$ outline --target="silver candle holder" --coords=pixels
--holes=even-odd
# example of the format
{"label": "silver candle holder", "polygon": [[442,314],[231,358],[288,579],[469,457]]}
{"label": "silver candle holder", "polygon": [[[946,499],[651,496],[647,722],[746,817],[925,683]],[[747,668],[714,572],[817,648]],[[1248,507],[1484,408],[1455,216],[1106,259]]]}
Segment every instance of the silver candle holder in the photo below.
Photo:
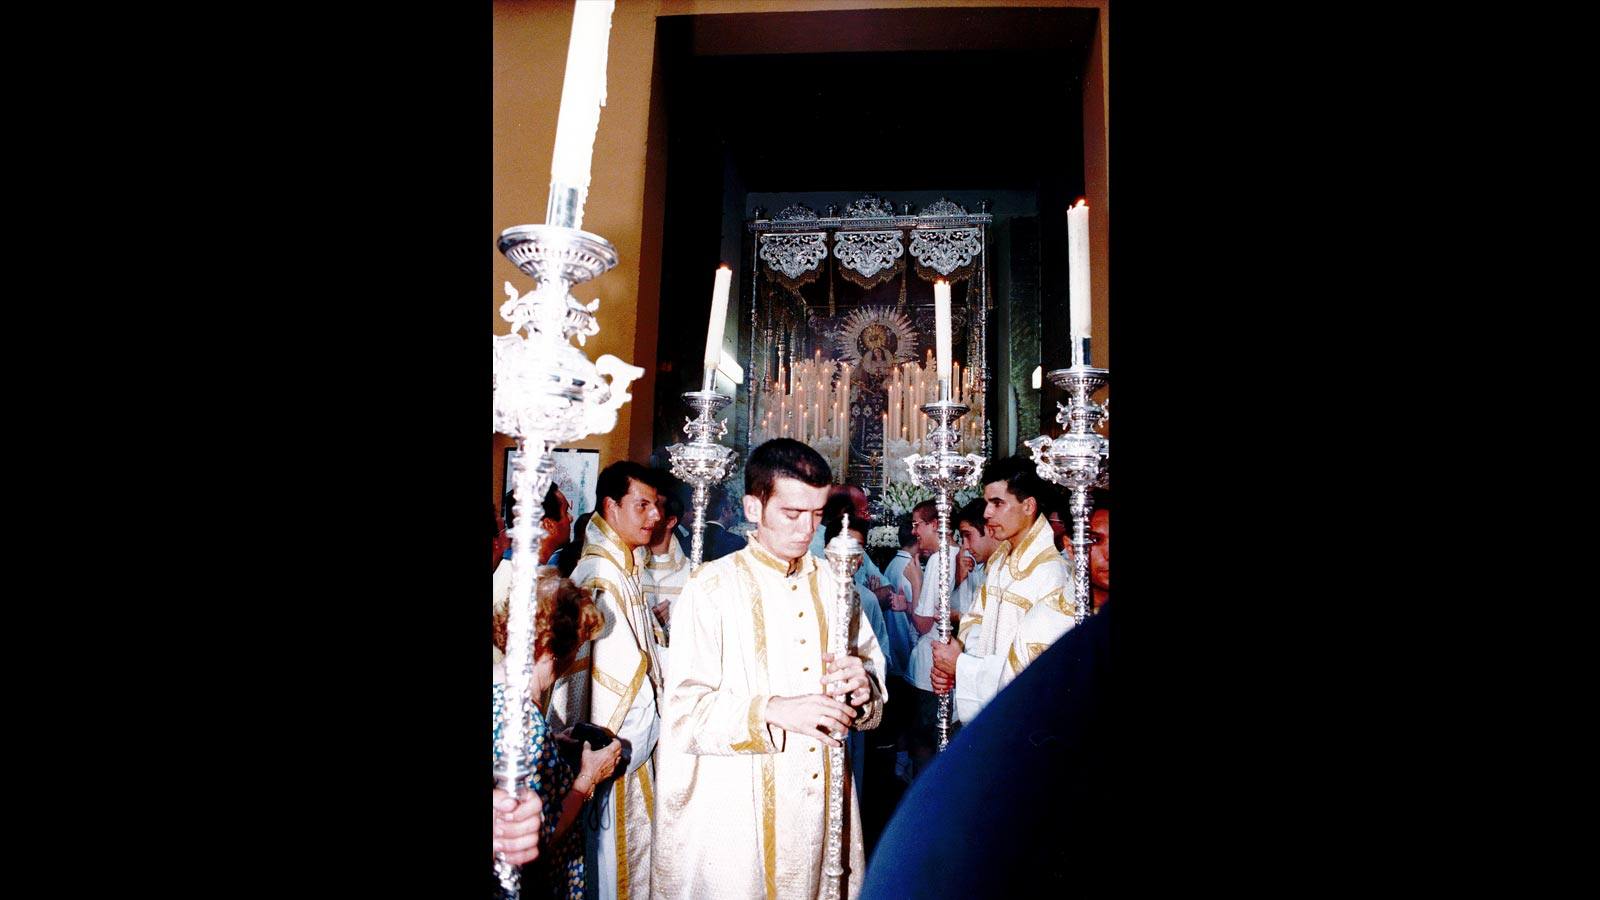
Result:
{"label": "silver candle holder", "polygon": [[[934,449],[929,454],[914,454],[905,458],[912,482],[933,492],[938,516],[940,547],[937,552],[939,573],[938,582],[937,624],[939,641],[948,643],[950,635],[949,599],[951,591],[950,559],[946,549],[952,498],[957,491],[974,486],[982,470],[985,457],[974,453],[963,455],[955,452],[961,437],[954,424],[971,409],[947,398],[919,407],[934,422],[926,437]],[[938,745],[941,752],[948,743],[951,695],[947,692],[938,696]]]}
{"label": "silver candle holder", "polygon": [[685,433],[691,439],[686,443],[675,444],[667,447],[673,475],[692,485],[691,571],[702,563],[705,510],[711,485],[719,484],[728,477],[735,455],[733,450],[720,444],[717,439],[726,434],[726,423],[715,419],[716,414],[733,400],[712,390],[686,392],[680,396],[698,414],[692,419],[686,418]]}
{"label": "silver candle holder", "polygon": [[[1051,371],[1048,376],[1052,383],[1068,392],[1069,402],[1059,405],[1056,421],[1064,426],[1064,432],[1054,439],[1041,435],[1024,443],[1031,449],[1040,476],[1069,490],[1073,524],[1074,572],[1073,587],[1075,624],[1081,624],[1092,611],[1092,594],[1088,566],[1088,528],[1093,505],[1090,490],[1107,485],[1105,462],[1109,456],[1109,440],[1094,430],[1109,417],[1106,404],[1093,403],[1092,395],[1109,384],[1109,371],[1080,362],[1068,368]],[[1086,347],[1082,359],[1087,359]]]}
{"label": "silver candle holder", "polygon": [[[864,548],[850,533],[849,516],[846,512],[839,534],[825,546],[825,557],[835,580],[834,614],[831,623],[828,647],[835,654],[847,652],[848,624],[854,619],[856,594],[854,576],[864,559]],[[826,856],[824,863],[824,900],[839,900],[844,869],[843,862],[843,790],[846,766],[843,745],[846,736],[843,731],[835,731],[832,736],[841,743],[828,749],[830,766]],[[849,703],[845,692],[833,695],[840,702]]]}
{"label": "silver candle holder", "polygon": [[[570,294],[572,286],[594,279],[618,264],[616,250],[605,238],[573,228],[546,224],[510,227],[501,234],[497,245],[512,263],[539,282],[536,289],[522,295],[507,281],[500,315],[512,325],[510,334],[494,337],[494,431],[514,437],[518,450],[509,478],[514,495],[510,608],[507,626],[505,720],[495,777],[496,785],[514,797],[520,794],[535,764],[524,752],[532,699],[530,689],[538,543],[544,538],[541,507],[554,475],[554,447],[593,434],[607,433],[616,425],[617,409],[631,397],[626,387],[644,371],[607,353],[594,362],[570,342],[575,336],[580,344],[600,330],[594,315],[599,300],[583,305]],[[520,871],[497,854],[495,871],[505,894],[514,899],[520,892]]]}

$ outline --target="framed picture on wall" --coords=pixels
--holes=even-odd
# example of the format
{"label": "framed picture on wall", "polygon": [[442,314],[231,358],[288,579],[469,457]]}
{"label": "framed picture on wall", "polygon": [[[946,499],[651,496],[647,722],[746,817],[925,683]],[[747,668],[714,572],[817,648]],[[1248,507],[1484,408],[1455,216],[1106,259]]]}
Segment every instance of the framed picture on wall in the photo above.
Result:
{"label": "framed picture on wall", "polygon": [[574,519],[596,508],[596,485],[600,468],[600,451],[596,449],[559,448],[554,451],[555,465],[555,480],[572,505],[571,514]]}
{"label": "framed picture on wall", "polygon": [[[600,468],[600,452],[596,449],[558,448],[553,453],[555,463],[554,480],[571,504],[571,515],[573,520],[596,507],[595,488]],[[503,496],[502,518],[510,525],[513,500],[510,491],[512,467],[519,454],[515,447],[507,447],[505,451],[505,481],[507,489]]]}

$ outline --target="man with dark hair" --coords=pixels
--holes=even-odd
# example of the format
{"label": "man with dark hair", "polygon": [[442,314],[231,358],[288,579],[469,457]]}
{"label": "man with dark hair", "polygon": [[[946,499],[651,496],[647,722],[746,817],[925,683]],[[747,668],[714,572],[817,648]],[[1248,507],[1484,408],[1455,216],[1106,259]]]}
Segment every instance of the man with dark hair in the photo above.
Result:
{"label": "man with dark hair", "polygon": [[[907,726],[908,780],[932,759],[937,747],[936,737],[937,701],[930,675],[932,668],[932,646],[938,642],[937,623],[937,572],[932,570],[937,561],[930,561],[930,571],[926,578],[933,584],[923,595],[914,614],[926,626],[910,654],[907,677],[914,690],[914,711]],[[997,544],[987,533],[982,499],[975,499],[958,511],[954,523],[961,538],[961,561],[968,564],[953,572],[952,577],[963,576],[952,585],[949,609],[952,618],[952,634],[956,631],[960,616],[974,605],[978,591],[984,580],[984,566]],[[929,531],[937,532],[936,520]]]}
{"label": "man with dark hair", "polygon": [[675,538],[675,529],[684,516],[684,506],[667,478],[661,478],[657,486],[659,494],[658,504],[662,517],[655,527],[649,547],[649,557],[640,579],[646,601],[661,626],[657,631],[658,643],[663,651],[668,647],[671,612],[689,575],[689,558]]}
{"label": "man with dark hair", "polygon": [[[744,537],[731,531],[731,527],[739,523],[735,505],[724,488],[714,487],[710,492],[705,512],[706,522],[702,537],[702,563],[713,561],[743,549],[747,543]],[[684,520],[680,544],[686,556],[692,546],[692,535],[687,531],[694,526],[691,520]],[[692,518],[692,510],[687,514]]]}
{"label": "man with dark hair", "polygon": [[[897,594],[896,586],[887,580],[870,555],[865,555],[854,577],[856,584],[870,595],[877,608],[869,612],[885,653],[888,675],[903,676],[905,658],[913,641],[909,620],[903,615],[894,615],[892,625],[883,611],[891,606],[908,607],[912,598]],[[832,486],[823,514],[824,529],[819,529],[809,551],[820,560],[825,559],[823,547],[838,530],[843,514],[850,514],[852,531],[861,526],[862,542],[865,547],[865,536],[874,524],[871,520],[865,491],[857,485],[846,484]]]}
{"label": "man with dark hair", "polygon": [[[1070,601],[1062,604],[1035,604],[1023,617],[1010,652],[1024,668],[1075,625],[1072,613],[1074,606]],[[1109,595],[1109,523],[1111,499],[1109,491],[1096,491],[1094,495],[1094,504],[1089,521],[1088,536],[1090,543],[1087,555],[1092,609],[1097,611]],[[1073,576],[1069,573],[1068,599],[1072,596],[1071,580]],[[1002,680],[1002,686],[1011,679]]]}
{"label": "man with dark hair", "polygon": [[[926,634],[936,624],[933,615],[927,611],[935,608],[939,589],[938,578],[939,563],[936,553],[941,547],[936,501],[926,499],[912,508],[912,531],[917,541],[916,549],[918,556],[923,557],[918,591],[909,617],[917,635]],[[955,547],[945,543],[944,551],[950,559],[952,586],[957,582]]]}
{"label": "man with dark hair", "polygon": [[934,666],[929,678],[937,694],[954,689],[955,717],[967,723],[1026,665],[1013,648],[1023,616],[1035,605],[1048,605],[1071,618],[1070,574],[1056,547],[1048,522],[1039,512],[1039,497],[1050,489],[1038,475],[1034,463],[1016,456],[991,462],[983,470],[985,521],[989,534],[1000,542],[991,555],[975,605],[962,616],[958,634],[947,643],[935,642],[931,647]]}
{"label": "man with dark hair", "polygon": [[599,825],[589,830],[587,850],[590,896],[611,900],[618,897],[646,897],[650,895],[653,759],[660,728],[657,700],[662,686],[662,669],[656,641],[654,616],[647,609],[640,580],[653,533],[661,517],[654,474],[632,461],[617,461],[601,471],[596,482],[597,508],[586,526],[583,546],[570,580],[591,592],[605,623],[596,637],[580,650],[572,668],[558,677],[548,707],[553,729],[588,721],[614,732],[628,754],[627,771],[594,797]]}
{"label": "man with dark hair", "polygon": [[[543,516],[541,524],[545,534],[540,540],[538,550],[539,564],[543,565],[550,562],[551,558],[567,541],[572,522],[569,503],[556,484],[552,482],[544,498],[542,508]],[[511,588],[511,542],[506,532],[514,523],[515,506],[508,500],[512,495],[508,493],[506,507],[513,511],[513,521],[500,533],[506,538],[503,556],[498,557],[492,576],[492,587],[494,602],[497,608],[508,602]],[[497,654],[495,662],[501,661]]]}
{"label": "man with dark hair", "polygon": [[[745,472],[744,513],[757,527],[746,549],[700,567],[692,574],[675,611],[673,653],[663,712],[652,897],[689,899],[822,896],[830,747],[843,745],[833,734],[876,727],[886,698],[883,657],[872,628],[860,611],[846,624],[847,647],[830,646],[837,584],[830,568],[807,552],[828,496],[831,473],[821,455],[799,441],[779,437],[752,451]],[[853,791],[846,801],[845,897],[857,894],[865,867],[859,803]]]}

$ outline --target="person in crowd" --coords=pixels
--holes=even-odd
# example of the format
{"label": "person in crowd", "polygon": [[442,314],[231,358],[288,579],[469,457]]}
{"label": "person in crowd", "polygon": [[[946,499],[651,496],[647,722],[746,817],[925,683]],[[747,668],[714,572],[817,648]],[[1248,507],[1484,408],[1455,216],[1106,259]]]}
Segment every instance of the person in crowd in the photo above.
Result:
{"label": "person in crowd", "polygon": [[933,500],[925,500],[912,509],[913,533],[918,541],[917,550],[926,557],[921,570],[920,588],[909,618],[918,636],[927,633],[934,625],[936,621],[932,612],[922,612],[936,610],[939,587],[939,561],[937,552],[942,543],[950,567],[952,591],[965,574],[960,549],[939,533],[937,508]]}
{"label": "person in crowd", "polygon": [[[1037,603],[1025,613],[1009,652],[1018,664],[1003,669],[1001,681],[1002,688],[1075,624],[1071,571],[1062,602]],[[1109,521],[1111,500],[1109,490],[1094,493],[1095,505],[1090,516],[1088,563],[1092,609],[1098,609],[1109,593]]]}
{"label": "person in crowd", "polygon": [[493,559],[496,565],[503,559],[509,559],[510,555],[511,541],[506,524],[499,510],[494,510],[494,530],[492,543]]}
{"label": "person in crowd", "polygon": [[[707,521],[702,537],[702,563],[713,561],[736,552],[746,546],[746,539],[730,530],[737,524],[737,510],[724,488],[715,487],[710,490],[706,513]],[[690,554],[692,537],[685,525],[692,527],[692,522],[680,523],[679,536],[681,547],[686,556]]]}
{"label": "person in crowd", "polygon": [[662,685],[662,666],[657,653],[654,616],[646,607],[640,577],[661,514],[653,473],[638,463],[618,460],[601,471],[595,484],[599,507],[586,526],[583,546],[571,580],[591,591],[605,624],[556,686],[551,705],[553,719],[565,725],[588,721],[616,735],[629,755],[625,770],[597,800],[598,825],[589,831],[588,854],[595,864],[588,873],[592,896],[602,899],[649,896],[653,813],[653,755],[659,732],[658,698]]}
{"label": "person in crowd", "polygon": [[[565,540],[571,524],[570,505],[556,484],[552,483],[544,498],[542,524],[544,535],[540,540],[539,551],[540,565],[547,563]],[[496,547],[501,546],[499,538],[504,537],[504,553],[495,555],[496,562],[492,578],[492,588],[495,607],[501,606],[509,596],[511,584],[511,541],[508,526],[501,528],[497,537]],[[515,520],[515,506],[508,503],[506,507],[512,509],[513,524]],[[500,662],[498,651],[494,662]]]}
{"label": "person in crowd", "polygon": [[[493,833],[494,851],[514,865],[522,866],[523,896],[578,899],[584,896],[585,867],[581,829],[573,827],[595,787],[611,775],[622,749],[616,741],[599,750],[583,744],[577,772],[560,753],[545,713],[556,673],[572,665],[580,646],[598,633],[603,621],[588,592],[559,577],[553,568],[545,567],[538,571],[529,693],[533,701],[524,724],[526,760],[531,761],[524,791],[513,797],[498,787],[493,790],[494,822]],[[494,753],[499,763],[501,734],[506,726],[506,676],[504,662],[495,664],[493,693]],[[493,618],[494,641],[497,652],[504,654],[508,608],[496,608]]]}
{"label": "person in crowd", "polygon": [[[877,727],[885,700],[884,659],[871,626],[860,609],[845,631],[852,638],[844,648],[829,644],[836,583],[830,568],[807,552],[828,496],[831,472],[817,451],[798,441],[780,437],[758,447],[749,455],[745,475],[744,515],[757,527],[747,548],[701,567],[691,575],[675,614],[673,658],[663,714],[653,891],[662,900],[774,897],[816,898],[823,894],[830,747],[843,746],[836,732]],[[865,869],[859,803],[854,792],[846,792],[843,896],[855,896]]]}
{"label": "person in crowd", "polygon": [[[936,592],[928,592],[925,604],[921,603],[915,613],[931,624],[919,639],[910,656],[908,674],[916,700],[913,719],[908,723],[907,750],[911,765],[905,775],[908,781],[931,760],[937,748],[937,699],[930,676],[932,668],[932,645],[938,642],[937,630],[930,626],[937,623]],[[964,558],[972,559],[972,566],[952,591],[949,605],[953,634],[957,630],[961,616],[974,605],[985,576],[985,565],[998,544],[988,533],[984,516],[984,502],[975,498],[959,511],[955,520]],[[952,721],[949,735],[960,729],[959,722]]]}
{"label": "person in crowd", "polygon": [[579,516],[573,524],[571,540],[554,553],[548,563],[557,567],[562,577],[570,577],[580,558],[586,541],[588,525],[595,513],[591,511]]}
{"label": "person in crowd", "polygon": [[1013,650],[1022,617],[1036,604],[1050,604],[1070,617],[1070,572],[1055,545],[1047,520],[1039,513],[1038,497],[1049,489],[1031,461],[1015,456],[991,462],[983,470],[985,518],[990,534],[1000,542],[991,557],[975,605],[961,617],[958,635],[930,646],[934,663],[929,679],[938,694],[954,689],[955,714],[962,722],[970,722],[1010,678],[1021,672],[1024,663]]}
{"label": "person in crowd", "polygon": [[646,602],[658,623],[657,640],[664,659],[669,640],[671,612],[689,576],[690,564],[689,557],[675,537],[675,530],[684,516],[683,503],[667,483],[657,483],[661,518],[656,525],[648,548],[649,554],[640,579]]}

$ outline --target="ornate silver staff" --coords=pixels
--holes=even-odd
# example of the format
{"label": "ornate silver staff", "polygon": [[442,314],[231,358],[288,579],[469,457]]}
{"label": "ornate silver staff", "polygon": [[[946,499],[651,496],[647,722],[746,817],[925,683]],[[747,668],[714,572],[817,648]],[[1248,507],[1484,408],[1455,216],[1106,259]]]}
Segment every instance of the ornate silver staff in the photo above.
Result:
{"label": "ornate silver staff", "polygon": [[691,571],[702,563],[704,520],[710,486],[726,480],[736,453],[716,441],[727,432],[726,422],[716,420],[716,414],[732,400],[710,389],[682,393],[683,400],[699,414],[693,419],[686,419],[684,431],[690,438],[689,442],[671,445],[667,449],[671,462],[671,471],[675,476],[692,485]]}
{"label": "ornate silver staff", "polygon": [[[905,458],[913,484],[933,491],[936,505],[940,538],[937,617],[938,637],[941,642],[947,643],[950,635],[949,599],[951,591],[950,559],[946,549],[952,497],[955,492],[976,485],[985,458],[975,452],[964,455],[955,452],[961,436],[954,424],[971,408],[946,398],[919,407],[935,423],[928,433],[928,441],[935,448],[930,454],[914,454]],[[951,695],[947,692],[938,696],[938,745],[941,752],[948,743]],[[942,392],[948,393],[947,384]]]}
{"label": "ornate silver staff", "polygon": [[[593,314],[599,300],[584,305],[571,296],[570,287],[601,275],[619,262],[615,249],[605,238],[570,227],[545,224],[516,226],[502,232],[497,245],[513,264],[539,282],[536,290],[520,295],[508,281],[500,315],[513,325],[510,334],[494,337],[494,430],[516,439],[518,451],[510,478],[515,496],[506,664],[506,715],[495,773],[497,787],[517,796],[535,764],[523,755],[532,699],[529,692],[538,543],[544,536],[539,509],[553,477],[555,446],[590,435],[609,432],[616,424],[617,409],[631,397],[626,387],[644,371],[608,354],[593,362],[570,341],[575,336],[580,344],[600,329]],[[496,872],[503,890],[512,898],[521,890],[518,869],[497,855]]]}
{"label": "ornate silver staff", "polygon": [[1094,403],[1091,395],[1109,384],[1109,370],[1088,365],[1088,338],[1080,338],[1082,345],[1080,362],[1068,368],[1051,371],[1048,375],[1052,383],[1069,392],[1069,403],[1059,405],[1056,420],[1066,428],[1055,440],[1041,434],[1024,444],[1031,449],[1040,476],[1070,490],[1073,523],[1074,573],[1074,621],[1079,624],[1092,612],[1092,597],[1088,567],[1088,525],[1092,510],[1091,488],[1106,486],[1107,478],[1104,464],[1109,455],[1109,440],[1094,431],[1109,416],[1106,405]]}
{"label": "ornate silver staff", "polygon": [[[856,595],[854,575],[862,563],[864,552],[862,545],[850,533],[849,516],[846,512],[839,534],[825,546],[825,556],[836,582],[835,607],[830,629],[829,646],[835,654],[847,651],[848,623],[853,620]],[[824,868],[825,884],[824,900],[838,900],[841,895],[841,879],[844,874],[842,841],[844,820],[843,795],[845,764],[843,742],[846,736],[842,730],[832,734],[842,745],[829,748],[830,777],[829,786],[828,844]],[[846,693],[838,693],[833,696],[841,702],[848,702]]]}

